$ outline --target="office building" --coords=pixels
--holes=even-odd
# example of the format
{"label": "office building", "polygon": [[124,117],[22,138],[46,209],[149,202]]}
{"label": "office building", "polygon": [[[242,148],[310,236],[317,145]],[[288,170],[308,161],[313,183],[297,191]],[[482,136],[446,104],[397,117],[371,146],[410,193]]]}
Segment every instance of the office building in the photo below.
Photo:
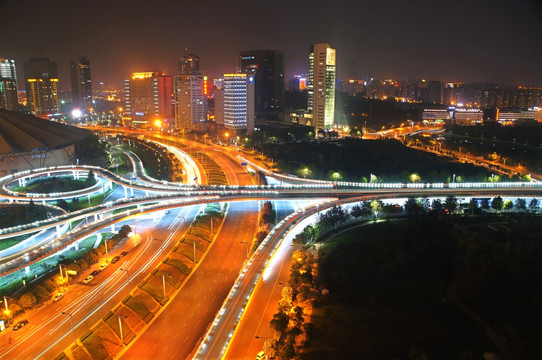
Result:
{"label": "office building", "polygon": [[206,76],[200,71],[199,62],[199,57],[193,54],[186,54],[179,63],[180,75],[175,76],[174,84],[175,92],[175,128],[182,130],[202,130],[206,124],[207,118],[207,109],[208,101],[207,97],[208,91],[208,81]]}
{"label": "office building", "polygon": [[132,73],[130,79],[125,80],[125,97],[124,114],[123,119],[127,125],[131,125],[135,127],[157,127],[168,126],[172,120],[171,92],[172,94],[171,76],[162,74],[158,72],[139,72]]}
{"label": "office building", "polygon": [[254,50],[240,52],[239,59],[239,67],[240,73],[248,74],[254,76],[255,98],[255,116],[256,125],[263,121],[284,121],[284,81],[285,60],[284,53],[280,51],[268,50]]}
{"label": "office building", "polygon": [[18,84],[17,79],[17,74],[16,70],[15,61],[13,60],[8,59],[0,58],[0,77],[5,79],[9,79],[13,81],[17,87]]}
{"label": "office building", "polygon": [[14,80],[7,78],[0,77],[0,108],[2,108],[11,111],[17,111],[19,106],[18,101],[18,97],[16,84]]}
{"label": "office building", "polygon": [[315,128],[315,132],[332,128],[334,124],[335,98],[336,60],[336,50],[331,48],[329,44],[325,43],[311,44],[309,50],[308,98],[308,113],[312,115],[311,124]]}
{"label": "office building", "polygon": [[253,74],[225,74],[223,81],[223,117],[224,127],[238,132],[243,132],[252,133],[254,129],[255,115],[255,103],[254,99],[255,95],[254,82],[255,80]]}
{"label": "office building", "polygon": [[78,57],[77,59],[71,62],[71,75],[72,97],[72,102],[74,109],[78,108],[83,113],[89,114],[93,110],[92,97],[91,70],[89,60],[85,57]]}
{"label": "office building", "polygon": [[30,109],[31,113],[39,117],[46,118],[56,117],[60,116],[59,95],[59,81],[57,73],[57,64],[51,61],[47,58],[34,58],[29,61],[24,63],[24,72],[26,87],[27,103]]}

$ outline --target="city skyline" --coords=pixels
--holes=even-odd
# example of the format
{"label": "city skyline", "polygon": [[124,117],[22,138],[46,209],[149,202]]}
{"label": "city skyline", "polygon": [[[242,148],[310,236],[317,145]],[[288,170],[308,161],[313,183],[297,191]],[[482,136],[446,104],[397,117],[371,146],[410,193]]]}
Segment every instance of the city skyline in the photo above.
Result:
{"label": "city skyline", "polygon": [[[0,20],[5,28],[18,29],[21,18],[25,17],[25,31],[14,31],[0,44],[0,56],[22,63],[30,58],[47,57],[58,63],[61,90],[69,90],[69,62],[78,56],[85,55],[93,64],[93,81],[119,88],[130,73],[141,71],[160,71],[174,76],[179,59],[186,49],[201,56],[201,69],[213,78],[235,70],[238,52],[257,49],[271,49],[285,52],[286,80],[295,74],[307,72],[306,49],[310,43],[328,42],[337,49],[337,77],[341,79],[370,77],[399,79],[422,78],[430,80],[469,82],[496,82],[514,85],[541,86],[542,76],[537,66],[542,60],[542,49],[537,38],[542,31],[540,9],[533,0],[523,0],[519,2],[503,1],[456,2],[452,3],[422,1],[415,7],[395,1],[384,4],[362,4],[344,1],[335,3],[332,10],[317,2],[254,4],[249,15],[234,21],[239,6],[211,1],[204,4],[190,4],[190,10],[166,1],[150,4],[140,1],[131,2],[129,12],[121,7],[114,8],[102,1],[95,1],[82,8],[63,6],[64,2],[49,3],[4,1],[1,6]],[[182,22],[174,18],[188,10],[202,14],[201,18],[184,17]],[[19,78],[22,69],[18,66]]]}

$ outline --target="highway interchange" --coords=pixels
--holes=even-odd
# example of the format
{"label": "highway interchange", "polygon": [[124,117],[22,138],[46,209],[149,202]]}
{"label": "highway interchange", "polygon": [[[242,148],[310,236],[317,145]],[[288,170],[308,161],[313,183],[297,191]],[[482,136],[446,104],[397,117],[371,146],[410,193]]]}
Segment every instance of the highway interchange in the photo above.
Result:
{"label": "highway interchange", "polygon": [[[0,358],[12,359],[53,358],[73,342],[69,316],[61,315],[63,311],[73,314],[75,336],[79,337],[132,289],[163,258],[200,210],[200,203],[225,201],[229,203],[227,215],[218,236],[195,270],[171,302],[124,351],[119,358],[157,359],[218,358],[225,352],[244,306],[251,295],[268,316],[275,311],[278,283],[285,281],[284,271],[288,268],[291,239],[295,221],[301,228],[302,218],[310,219],[310,209],[302,211],[314,198],[326,201],[341,199],[343,203],[361,200],[360,196],[386,198],[429,195],[443,197],[452,194],[459,196],[540,196],[542,188],[538,183],[453,188],[436,184],[429,187],[396,185],[364,186],[310,182],[311,187],[288,187],[287,181],[299,183],[300,179],[276,176],[284,186],[256,187],[253,177],[241,163],[246,162],[246,153],[239,157],[234,148],[223,149],[185,140],[184,144],[212,156],[225,173],[230,186],[217,187],[200,185],[206,180],[204,168],[179,148],[175,148],[176,139],[162,138],[161,143],[173,148],[200,184],[170,184],[143,177],[136,160],[131,166],[137,180],[125,179],[105,170],[95,169],[102,184],[78,195],[83,196],[111,188],[112,192],[105,205],[21,229],[12,229],[0,233],[2,237],[41,231],[55,234],[57,225],[85,218],[85,227],[76,228],[45,244],[41,243],[0,261],[2,276],[22,268],[50,253],[61,250],[98,230],[115,224],[116,228],[137,221],[137,235],[109,255],[129,251],[117,264],[112,264],[91,284],[73,283],[60,301],[52,302],[25,314],[30,324],[19,332],[5,331],[0,335]],[[246,250],[243,242],[253,242],[258,214],[258,200],[273,199],[280,219],[297,212],[271,235],[268,244],[259,248],[246,266]],[[29,173],[2,180],[2,195],[8,202],[69,198],[74,194],[62,194],[48,197],[9,193],[5,185],[9,182],[21,180]],[[227,358],[253,358],[263,344],[250,335],[242,346],[234,344],[228,349]],[[283,239],[278,269],[270,281],[261,281],[262,270]],[[226,312],[228,322],[216,322],[233,285],[245,291],[230,302],[234,304]],[[262,335],[266,324],[263,316],[252,325],[240,324],[241,333]],[[69,172],[88,172],[88,167],[73,167],[64,169]],[[251,167],[266,171],[262,164],[249,158]]]}

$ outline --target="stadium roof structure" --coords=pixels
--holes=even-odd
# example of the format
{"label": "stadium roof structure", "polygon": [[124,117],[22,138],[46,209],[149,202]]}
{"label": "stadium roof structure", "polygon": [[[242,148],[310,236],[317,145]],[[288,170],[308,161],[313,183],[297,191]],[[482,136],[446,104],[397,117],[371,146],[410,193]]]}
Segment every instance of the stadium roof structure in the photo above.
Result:
{"label": "stadium roof structure", "polygon": [[0,109],[0,154],[24,153],[48,149],[54,149],[71,144],[91,135],[90,131],[52,121],[46,120],[30,115]]}

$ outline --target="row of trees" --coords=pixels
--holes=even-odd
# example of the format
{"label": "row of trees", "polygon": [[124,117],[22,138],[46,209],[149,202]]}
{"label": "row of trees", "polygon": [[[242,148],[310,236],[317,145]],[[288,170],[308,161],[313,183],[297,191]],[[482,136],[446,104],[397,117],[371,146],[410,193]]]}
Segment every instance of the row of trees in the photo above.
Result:
{"label": "row of trees", "polygon": [[37,205],[31,200],[28,205],[22,205],[18,204],[14,205],[5,205],[0,208],[0,229],[29,223],[47,218],[47,211],[45,207],[41,205]]}

